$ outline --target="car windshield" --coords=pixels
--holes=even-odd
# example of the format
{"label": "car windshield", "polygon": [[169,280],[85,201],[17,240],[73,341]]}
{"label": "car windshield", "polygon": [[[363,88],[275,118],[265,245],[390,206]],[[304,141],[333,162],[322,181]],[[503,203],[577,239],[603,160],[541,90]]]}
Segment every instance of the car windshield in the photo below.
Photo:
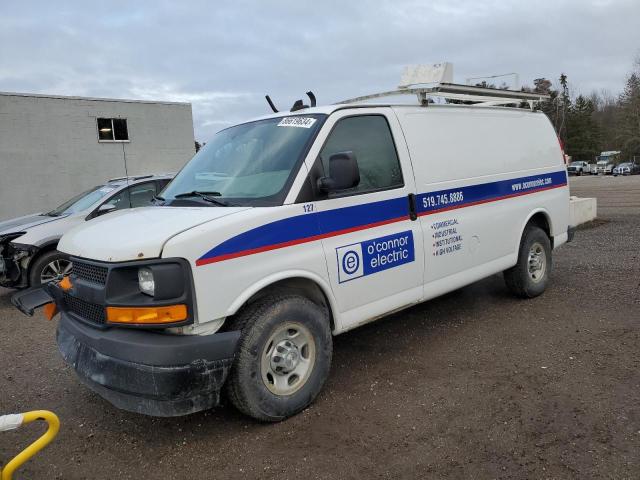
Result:
{"label": "car windshield", "polygon": [[627,168],[631,167],[632,164],[630,163],[623,163],[618,166],[618,167],[622,167]]}
{"label": "car windshield", "polygon": [[49,216],[57,216],[76,213],[85,210],[116,189],[116,187],[107,185],[103,185],[101,186],[97,186],[74,197],[46,214]]}
{"label": "car windshield", "polygon": [[577,162],[573,162],[568,166],[581,166],[582,164],[582,162],[575,161]]}
{"label": "car windshield", "polygon": [[220,132],[197,153],[160,195],[167,205],[178,204],[184,201],[202,203],[215,206],[228,205],[279,205],[285,200],[287,183],[295,173],[296,167],[317,133],[324,115],[297,115],[256,121],[231,127]]}

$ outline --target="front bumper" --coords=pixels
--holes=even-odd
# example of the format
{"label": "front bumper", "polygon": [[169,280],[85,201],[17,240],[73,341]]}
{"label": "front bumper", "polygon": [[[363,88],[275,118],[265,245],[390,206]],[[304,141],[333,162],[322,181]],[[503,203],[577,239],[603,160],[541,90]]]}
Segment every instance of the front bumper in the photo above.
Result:
{"label": "front bumper", "polygon": [[[74,368],[80,380],[97,393],[118,408],[147,415],[168,417],[185,415],[214,407],[219,403],[220,392],[231,367],[237,343],[240,337],[240,331],[223,332],[204,336],[169,334],[163,331],[122,328],[101,329],[76,319],[68,311],[62,310],[57,332],[57,344],[63,359]],[[35,309],[53,301],[60,305],[60,290],[49,284],[44,287],[19,292],[12,297],[13,304],[25,314],[33,315]]]}
{"label": "front bumper", "polygon": [[62,312],[57,332],[57,342],[59,350],[66,363],[73,367],[81,381],[101,396],[118,408],[147,415],[167,417],[185,415],[214,407],[219,403],[221,389],[229,372],[240,333],[236,331],[203,336],[171,335],[157,332],[122,329],[98,330],[74,320]]}

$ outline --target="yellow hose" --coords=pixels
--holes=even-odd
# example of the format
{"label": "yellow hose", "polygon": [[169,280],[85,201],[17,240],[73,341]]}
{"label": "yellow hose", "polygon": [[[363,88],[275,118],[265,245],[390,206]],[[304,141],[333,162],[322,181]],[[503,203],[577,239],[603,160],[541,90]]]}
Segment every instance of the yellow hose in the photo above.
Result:
{"label": "yellow hose", "polygon": [[53,412],[42,410],[23,413],[22,425],[38,420],[45,420],[48,425],[47,431],[40,437],[10,461],[2,470],[0,480],[11,480],[14,472],[27,461],[51,442],[57,434],[59,430],[60,422],[57,416]]}

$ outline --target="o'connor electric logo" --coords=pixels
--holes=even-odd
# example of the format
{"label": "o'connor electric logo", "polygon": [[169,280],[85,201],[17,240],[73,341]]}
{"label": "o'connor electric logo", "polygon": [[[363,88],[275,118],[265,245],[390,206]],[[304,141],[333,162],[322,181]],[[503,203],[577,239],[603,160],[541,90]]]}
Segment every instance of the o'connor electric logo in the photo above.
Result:
{"label": "o'connor electric logo", "polygon": [[410,262],[415,260],[413,236],[411,230],[399,233],[336,248],[339,283],[341,283],[369,275]]}

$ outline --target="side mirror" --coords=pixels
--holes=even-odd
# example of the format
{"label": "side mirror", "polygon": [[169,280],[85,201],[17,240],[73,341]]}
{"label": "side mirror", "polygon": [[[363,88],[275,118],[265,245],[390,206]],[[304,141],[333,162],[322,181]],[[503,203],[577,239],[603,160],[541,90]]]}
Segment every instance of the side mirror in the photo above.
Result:
{"label": "side mirror", "polygon": [[116,205],[109,203],[105,203],[98,208],[97,212],[97,216],[103,215],[113,211],[117,209]]}
{"label": "side mirror", "polygon": [[318,186],[319,190],[326,193],[336,191],[352,188],[358,185],[360,181],[359,169],[356,157],[351,151],[334,153],[329,159],[329,176],[318,179]]}

